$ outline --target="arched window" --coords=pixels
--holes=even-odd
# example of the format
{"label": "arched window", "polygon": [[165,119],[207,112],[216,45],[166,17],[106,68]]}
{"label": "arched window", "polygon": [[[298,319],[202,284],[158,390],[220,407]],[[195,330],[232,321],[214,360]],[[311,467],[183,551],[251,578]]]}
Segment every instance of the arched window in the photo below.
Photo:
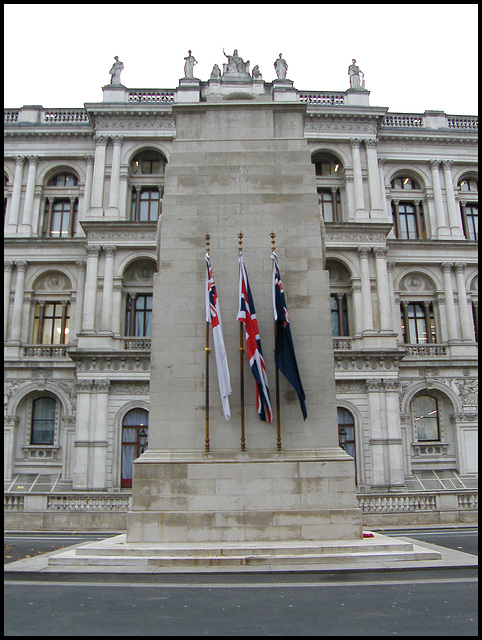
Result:
{"label": "arched window", "polygon": [[131,487],[133,475],[132,471],[133,461],[141,455],[148,448],[148,433],[149,415],[147,409],[137,408],[128,412],[125,416],[122,425],[122,439],[121,482],[121,487]]}
{"label": "arched window", "polygon": [[[353,311],[351,308],[351,295],[352,291],[351,276],[346,266],[340,261],[333,259],[327,259],[327,269],[329,273],[330,285],[330,300],[331,314],[332,334],[334,338],[348,336],[350,335],[350,329],[349,314]],[[349,308],[349,296],[350,298],[350,311]]]}
{"label": "arched window", "polygon": [[420,184],[413,178],[407,175],[400,175],[392,179],[391,184],[391,202],[392,214],[395,231],[395,236],[400,239],[424,239],[427,237],[422,198],[423,194]]}
{"label": "arched window", "polygon": [[77,186],[78,182],[77,178],[74,174],[65,172],[67,173],[60,173],[51,178],[48,183],[48,186],[59,187],[66,187]]}
{"label": "arched window", "polygon": [[392,180],[391,185],[392,189],[403,189],[405,190],[420,189],[418,182],[412,178],[408,176],[400,176]]}
{"label": "arched window", "polygon": [[320,214],[325,222],[338,222],[342,221],[342,192],[344,185],[343,167],[341,161],[333,155],[328,153],[317,153],[312,158],[313,165],[314,163]]}
{"label": "arched window", "polygon": [[55,175],[49,179],[44,191],[45,200],[42,233],[44,237],[60,238],[73,237],[75,234],[75,227],[78,215],[79,193],[78,180],[77,176],[70,172],[62,172]]}
{"label": "arched window", "polygon": [[458,185],[460,192],[460,208],[464,233],[466,240],[478,240],[478,179],[468,177],[459,181]]}
{"label": "arched window", "polygon": [[412,417],[418,442],[429,441],[440,441],[439,416],[437,398],[426,395],[421,395],[414,398],[412,402]]}
{"label": "arched window", "polygon": [[54,398],[48,397],[40,397],[33,401],[32,408],[31,430],[30,437],[30,444],[35,445],[54,445],[56,413],[56,402]]}
{"label": "arched window", "polygon": [[164,177],[166,161],[165,157],[159,152],[155,150],[143,150],[135,155],[130,164],[130,177],[131,193],[130,218],[132,221],[147,222],[156,222],[162,211],[162,202],[164,187]]}
{"label": "arched window", "polygon": [[[339,446],[343,449],[356,461],[355,429],[354,418],[350,411],[342,407],[338,407],[337,410],[338,430]],[[357,482],[356,465],[355,461],[355,482]]]}

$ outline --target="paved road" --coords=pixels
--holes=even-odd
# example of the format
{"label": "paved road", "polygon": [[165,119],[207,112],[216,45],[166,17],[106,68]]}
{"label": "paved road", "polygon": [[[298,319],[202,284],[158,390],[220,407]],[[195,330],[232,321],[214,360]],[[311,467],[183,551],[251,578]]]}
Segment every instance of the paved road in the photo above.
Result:
{"label": "paved road", "polygon": [[[476,568],[468,570],[433,570],[351,574],[294,573],[274,574],[167,574],[148,577],[103,575],[63,576],[36,576],[36,582],[12,575],[5,585],[5,636],[81,636],[117,635],[122,636],[216,635],[233,636],[268,635],[305,636],[336,635],[365,636],[379,635],[476,636],[478,603]],[[33,554],[107,536],[95,534],[6,534],[5,542],[20,554]],[[477,554],[476,529],[451,529],[384,530],[385,534],[410,537]]]}
{"label": "paved road", "polygon": [[419,636],[476,636],[478,599],[476,578],[448,579],[444,577],[409,580],[331,583],[322,581],[317,584],[293,583],[289,576],[285,576],[286,583],[263,582],[261,577],[245,576],[245,584],[205,584],[201,575],[183,584],[102,584],[96,580],[89,583],[56,583],[8,582],[5,586],[5,636],[48,636],[97,636],[108,635],[131,636],[185,636],[256,636],[309,636],[332,635],[367,636],[388,635]]}

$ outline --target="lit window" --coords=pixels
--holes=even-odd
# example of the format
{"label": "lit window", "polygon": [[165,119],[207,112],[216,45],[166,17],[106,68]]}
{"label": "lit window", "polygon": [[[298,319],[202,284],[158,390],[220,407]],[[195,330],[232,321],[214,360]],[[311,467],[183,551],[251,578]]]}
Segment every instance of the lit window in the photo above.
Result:
{"label": "lit window", "polygon": [[418,189],[420,188],[418,184],[415,180],[410,177],[406,176],[400,176],[392,180],[391,185],[392,189],[400,189],[407,190]]}
{"label": "lit window", "polygon": [[60,187],[64,187],[77,186],[78,182],[77,178],[74,174],[70,173],[60,173],[55,176],[48,181],[48,186]]}
{"label": "lit window", "polygon": [[40,344],[66,344],[69,342],[70,322],[70,303],[52,302],[43,302],[36,304],[35,311],[33,331],[33,338],[35,343]]}

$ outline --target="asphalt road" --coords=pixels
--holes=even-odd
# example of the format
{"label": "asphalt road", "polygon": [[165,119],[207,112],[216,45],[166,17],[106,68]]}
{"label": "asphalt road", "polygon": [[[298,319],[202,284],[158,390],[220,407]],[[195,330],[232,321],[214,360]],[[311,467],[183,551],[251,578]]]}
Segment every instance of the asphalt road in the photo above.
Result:
{"label": "asphalt road", "polygon": [[[137,576],[84,575],[81,580],[72,576],[37,576],[35,582],[14,576],[5,583],[5,636],[100,636],[105,635],[134,636],[252,636],[319,636],[323,635],[378,636],[385,635],[476,636],[478,602],[476,569],[466,570],[433,570],[331,575],[316,572],[273,574],[164,574],[148,581]],[[94,534],[42,534],[5,535],[11,552],[14,544],[18,554],[33,554],[107,536]],[[477,554],[476,529],[398,530],[384,534],[411,537]]]}

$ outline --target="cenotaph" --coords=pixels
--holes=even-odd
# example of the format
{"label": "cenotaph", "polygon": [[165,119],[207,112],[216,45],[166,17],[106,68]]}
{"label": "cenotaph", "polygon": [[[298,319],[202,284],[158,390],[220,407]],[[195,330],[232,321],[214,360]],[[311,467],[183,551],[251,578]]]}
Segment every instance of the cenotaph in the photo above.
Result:
{"label": "cenotaph", "polygon": [[[362,539],[361,513],[356,504],[353,459],[338,446],[329,281],[324,263],[315,175],[304,133],[305,104],[270,94],[243,100],[225,93],[232,73],[234,93],[240,81],[249,86],[249,66],[234,52],[223,69],[224,99],[172,105],[177,133],[166,169],[162,219],[160,224],[159,269],[154,281],[151,362],[149,447],[134,464],[132,507],[127,519],[127,543],[248,543]],[[276,247],[299,369],[306,396],[307,418],[304,422],[296,394],[282,375],[279,382],[281,446],[277,446],[276,421],[263,423],[255,409],[255,383],[246,360],[244,368],[244,396],[242,400],[238,311],[238,236],[242,238],[242,250],[254,300],[274,408],[275,382],[271,242],[270,233],[276,234]],[[205,235],[210,234],[210,254],[219,300],[232,387],[230,421],[225,420],[217,385],[214,359],[211,355],[209,406],[209,447],[206,447],[205,298]],[[244,413],[245,448],[240,447],[241,409]]]}

